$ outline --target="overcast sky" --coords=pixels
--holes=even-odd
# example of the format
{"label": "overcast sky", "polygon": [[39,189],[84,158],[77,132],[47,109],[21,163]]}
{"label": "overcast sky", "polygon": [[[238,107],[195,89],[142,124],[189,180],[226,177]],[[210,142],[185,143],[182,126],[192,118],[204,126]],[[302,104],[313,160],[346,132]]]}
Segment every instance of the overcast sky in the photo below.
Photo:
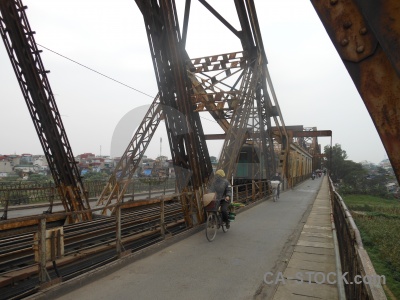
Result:
{"label": "overcast sky", "polygon": [[[104,77],[43,48],[42,58],[45,68],[50,71],[48,76],[74,155],[89,152],[105,155],[110,155],[111,140],[115,127],[125,114],[135,108],[152,102],[157,89],[143,18],[134,0],[116,0],[112,1],[94,0],[24,0],[24,4],[28,6],[27,15],[37,43],[123,83],[133,88],[129,88]],[[255,0],[256,7],[268,61],[268,67],[283,116],[286,125],[302,125],[306,127],[316,127],[320,130],[333,130],[333,144],[339,143],[353,161],[358,162],[366,160],[376,163],[387,157],[381,141],[363,102],[309,0]],[[0,44],[0,154],[26,153],[39,154],[43,152],[3,44]],[[196,1],[192,1],[192,6],[187,43],[187,52],[191,58],[228,52],[241,51],[239,41]],[[239,29],[233,0],[208,0],[233,25]],[[168,143],[163,124],[157,132],[148,150],[148,156],[155,157],[160,154],[160,137],[164,138],[161,153],[170,157]],[[202,114],[206,133],[221,133],[211,130],[216,127],[209,114]],[[222,142],[209,143],[209,153],[218,157]],[[182,25],[182,13],[184,1],[176,0]],[[320,138],[319,143],[323,146],[330,143],[330,138]],[[134,90],[141,90],[145,95]]]}

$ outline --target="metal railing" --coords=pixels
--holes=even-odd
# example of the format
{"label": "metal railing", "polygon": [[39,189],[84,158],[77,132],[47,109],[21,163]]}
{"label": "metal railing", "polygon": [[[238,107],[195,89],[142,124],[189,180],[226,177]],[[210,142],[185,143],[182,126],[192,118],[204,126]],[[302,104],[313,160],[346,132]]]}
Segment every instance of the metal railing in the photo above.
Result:
{"label": "metal railing", "polygon": [[[159,238],[162,240],[171,235],[169,227],[181,224],[186,228],[183,216],[183,212],[181,208],[179,210],[179,220],[173,215],[177,213],[166,209],[166,203],[179,203],[184,193],[175,193],[177,194],[162,195],[152,199],[138,200],[114,204],[116,211],[115,215],[109,218],[111,222],[115,222],[113,229],[115,233],[114,239],[108,240],[109,248],[115,248],[117,258],[131,252],[131,250],[124,250],[127,244],[141,236],[155,234],[159,234]],[[50,260],[46,253],[46,247],[57,249],[65,246],[61,243],[47,233],[47,223],[65,219],[68,215],[79,212],[58,212],[56,213],[24,217],[16,219],[4,220],[1,222],[0,231],[4,233],[1,237],[5,237],[11,234],[5,231],[20,228],[21,224],[29,225],[26,230],[32,232],[32,226],[38,226],[34,240],[34,250],[36,250],[36,262],[38,266],[39,277],[39,281],[41,285],[47,282],[49,278],[46,269]],[[254,181],[247,184],[233,186],[235,201],[248,204],[264,199],[270,195],[269,181]],[[151,217],[145,217],[145,224],[138,224],[139,232],[130,233],[131,237],[122,235],[122,229],[123,219],[127,220],[130,216],[135,216],[135,212],[139,209],[148,211],[154,209]],[[99,212],[102,208],[98,208],[89,210],[94,214]],[[52,257],[53,262],[61,257]],[[63,239],[63,232],[57,236]],[[134,217],[135,222],[138,222],[137,217]],[[26,229],[20,229],[21,233]],[[66,252],[64,256],[70,256]]]}
{"label": "metal railing", "polygon": [[[116,224],[107,229],[105,225],[96,225],[96,221],[93,221],[93,231],[99,226],[104,230],[98,230],[104,235],[105,230],[112,235],[114,232],[114,238],[107,238],[107,245],[100,249],[101,244],[93,242],[85,246],[85,251],[96,253],[108,250],[114,248],[116,257],[117,258],[127,254],[133,252],[127,245],[140,239],[156,235],[155,240],[160,241],[168,236],[182,232],[182,229],[172,229],[178,225],[185,229],[183,218],[182,210],[179,205],[172,208],[171,204],[180,202],[180,194],[164,195],[157,199],[150,199],[114,204],[116,208],[116,215],[100,220],[107,220],[111,224]],[[51,269],[49,262],[53,261],[53,268],[58,260],[62,257],[68,261],[75,262],[78,251],[64,251],[64,234],[62,231],[54,238],[52,230],[58,230],[64,226],[48,228],[47,224],[53,222],[59,222],[65,220],[69,215],[80,212],[59,212],[51,214],[46,214],[23,217],[16,219],[5,220],[1,222],[0,231],[0,238],[6,238],[10,236],[9,230],[13,230],[17,229],[19,233],[31,234],[35,232],[31,251],[35,253],[35,263],[38,267],[39,281],[41,285],[51,280],[46,270]],[[101,208],[89,210],[94,214],[100,212]],[[91,233],[86,234],[92,239],[97,237]],[[30,269],[26,276],[33,272],[31,275],[36,272]],[[24,228],[20,227],[22,223],[27,225]],[[69,241],[73,240],[70,234]],[[33,226],[37,226],[36,231]],[[147,239],[145,243],[150,243]],[[55,248],[57,253],[53,253]],[[126,212],[124,215],[122,209]],[[70,227],[75,224],[69,224]],[[82,242],[85,242],[81,236]],[[126,251],[124,247],[128,247]]]}
{"label": "metal railing", "polygon": [[[336,191],[331,179],[329,177],[329,187],[334,220],[337,233],[342,271],[345,276],[347,282],[344,286],[347,299],[387,299],[381,284],[381,277],[377,275],[366,250],[364,249],[360,233],[348,209],[340,195]],[[358,278],[357,285],[353,280]]]}
{"label": "metal railing", "polygon": [[[40,183],[19,182],[15,183],[0,184],[0,206],[2,213],[1,219],[7,219],[7,213],[11,206],[44,203],[50,203],[51,207],[55,201],[61,201],[56,187],[53,182]],[[131,196],[133,200],[134,193],[148,193],[149,199],[154,192],[161,191],[170,190],[175,188],[175,179],[170,178],[163,181],[158,181],[144,182],[139,179],[131,182],[128,187],[126,193],[127,197]],[[91,181],[85,182],[85,187],[88,193],[88,198],[95,198],[99,196],[107,182],[108,181]]]}
{"label": "metal railing", "polygon": [[[183,192],[174,194],[164,195],[149,199],[130,201],[115,204],[115,215],[110,217],[103,217],[99,219],[106,219],[115,224],[111,229],[112,238],[107,240],[107,246],[103,250],[115,249],[114,259],[127,255],[133,251],[129,245],[136,242],[142,237],[146,238],[155,235],[158,241],[163,240],[172,235],[188,229],[185,223],[183,211],[179,205],[172,208],[166,205],[181,203],[181,197],[193,197],[193,192],[185,196]],[[64,250],[64,231],[52,232],[66,226],[47,228],[47,224],[51,222],[57,222],[61,224],[69,215],[80,212],[61,212],[24,217],[16,219],[4,220],[0,222],[0,237],[3,238],[12,235],[11,231],[16,230],[20,233],[35,232],[33,252],[35,249],[35,257],[40,287],[45,289],[51,280],[52,284],[58,282],[59,278],[52,281],[48,276],[49,262],[53,261],[53,266],[56,270],[56,262],[61,258],[75,261],[74,255]],[[271,195],[270,181],[261,180],[233,186],[234,201],[249,204],[266,199]],[[122,232],[131,218],[135,223],[136,232],[129,229],[128,234]],[[99,213],[102,208],[90,209],[93,214]],[[144,210],[148,215],[152,209],[151,216],[143,215]],[[137,217],[142,215],[143,223]],[[100,245],[94,243],[91,247],[96,247]],[[95,238],[91,231],[90,238]],[[52,255],[48,257],[49,249]]]}

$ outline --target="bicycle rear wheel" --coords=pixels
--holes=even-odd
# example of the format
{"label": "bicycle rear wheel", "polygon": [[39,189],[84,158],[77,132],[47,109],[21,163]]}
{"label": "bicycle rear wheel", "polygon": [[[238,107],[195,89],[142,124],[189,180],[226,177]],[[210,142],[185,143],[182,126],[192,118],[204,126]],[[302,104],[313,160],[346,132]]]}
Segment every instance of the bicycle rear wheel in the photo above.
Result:
{"label": "bicycle rear wheel", "polygon": [[273,188],[272,193],[273,201],[276,202],[278,198],[277,197],[277,188]]}
{"label": "bicycle rear wheel", "polygon": [[208,241],[210,242],[214,240],[216,236],[218,227],[218,221],[215,213],[208,213],[206,225],[206,236]]}

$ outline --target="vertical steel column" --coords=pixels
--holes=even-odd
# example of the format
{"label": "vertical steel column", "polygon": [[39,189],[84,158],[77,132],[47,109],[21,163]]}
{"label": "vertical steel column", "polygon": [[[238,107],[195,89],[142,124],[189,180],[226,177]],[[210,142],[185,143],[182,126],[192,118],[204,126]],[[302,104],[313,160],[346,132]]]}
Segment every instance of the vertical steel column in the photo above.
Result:
{"label": "vertical steel column", "polygon": [[[178,191],[191,190],[195,191],[201,188],[211,173],[212,167],[200,119],[198,112],[194,112],[194,107],[191,103],[192,88],[191,83],[187,76],[186,53],[181,38],[174,0],[152,1],[135,0],[143,15],[144,19],[157,82],[159,88],[160,100],[163,107],[163,113],[177,179]],[[194,197],[188,197],[182,196],[182,203],[186,221],[190,225],[197,220],[201,220],[202,215]]]}

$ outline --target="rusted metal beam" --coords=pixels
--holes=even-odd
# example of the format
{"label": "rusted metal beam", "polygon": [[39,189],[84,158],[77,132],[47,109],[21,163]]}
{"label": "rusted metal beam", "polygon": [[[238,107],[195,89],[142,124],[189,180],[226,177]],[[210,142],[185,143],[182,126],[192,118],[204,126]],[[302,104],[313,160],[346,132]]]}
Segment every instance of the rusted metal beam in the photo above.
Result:
{"label": "rusted metal beam", "polygon": [[206,140],[224,140],[226,138],[226,134],[206,134],[205,136]]}
{"label": "rusted metal beam", "polygon": [[[22,217],[13,219],[5,220],[0,222],[0,237],[3,237],[25,232],[32,231],[33,226],[39,225],[39,217],[34,217]],[[56,215],[46,215],[46,219],[48,223],[54,222],[60,225],[64,223],[66,219],[66,215],[58,214]]]}
{"label": "rusted metal beam", "polygon": [[400,3],[396,0],[383,1],[337,0],[324,1],[310,0],[314,7],[353,81],[367,108],[385,148],[397,178],[400,183],[400,125],[400,77],[399,73],[400,25]]}
{"label": "rusted metal beam", "polygon": [[[22,92],[45,155],[56,186],[66,212],[83,211],[89,209],[89,203],[67,136],[61,117],[57,107],[51,87],[46,74],[49,73],[45,69],[34,37],[34,33],[30,27],[25,11],[27,7],[19,0],[1,0],[0,5],[0,33]],[[91,215],[86,212],[69,216],[69,222],[77,222],[91,219]]]}
{"label": "rusted metal beam", "polygon": [[360,7],[364,17],[371,28],[375,36],[398,75],[400,76],[400,16],[400,2],[395,0],[376,0],[370,1],[356,0],[357,5]]}
{"label": "rusted metal beam", "polygon": [[318,130],[316,131],[293,131],[293,137],[321,137],[328,136],[326,137],[332,136],[332,131],[330,130]]}
{"label": "rusted metal beam", "polygon": [[109,180],[102,192],[96,204],[96,207],[103,207],[102,213],[103,215],[112,214],[115,212],[115,206],[112,204],[123,202],[126,190],[131,182],[133,176],[139,166],[139,164],[162,118],[162,107],[160,104],[159,96],[157,95],[147,112],[129,144],[111,175]]}
{"label": "rusted metal beam", "polygon": [[[190,190],[196,191],[201,190],[212,172],[212,167],[199,114],[194,108],[190,100],[193,94],[192,83],[188,76],[188,70],[192,69],[180,35],[178,17],[174,0],[151,1],[135,0],[143,15],[155,72],[160,95],[160,101],[163,106],[163,113],[165,121],[179,191]],[[182,197],[182,203],[186,219],[189,226],[201,220],[203,215],[198,202],[193,198]]]}
{"label": "rusted metal beam", "polygon": [[[287,125],[285,126],[287,131],[303,131],[304,128],[303,125],[291,125],[287,126]],[[279,129],[278,127],[274,126],[272,126],[270,130],[273,131],[278,131]]]}
{"label": "rusted metal beam", "polygon": [[204,0],[199,0],[199,2],[203,4],[215,17],[219,20],[234,34],[239,38],[241,37],[240,32],[238,31],[227,21],[210,5]]}
{"label": "rusted metal beam", "polygon": [[182,47],[185,48],[186,44],[187,33],[189,20],[190,10],[191,4],[191,0],[186,0],[185,7],[184,19],[183,23],[182,38]]}

